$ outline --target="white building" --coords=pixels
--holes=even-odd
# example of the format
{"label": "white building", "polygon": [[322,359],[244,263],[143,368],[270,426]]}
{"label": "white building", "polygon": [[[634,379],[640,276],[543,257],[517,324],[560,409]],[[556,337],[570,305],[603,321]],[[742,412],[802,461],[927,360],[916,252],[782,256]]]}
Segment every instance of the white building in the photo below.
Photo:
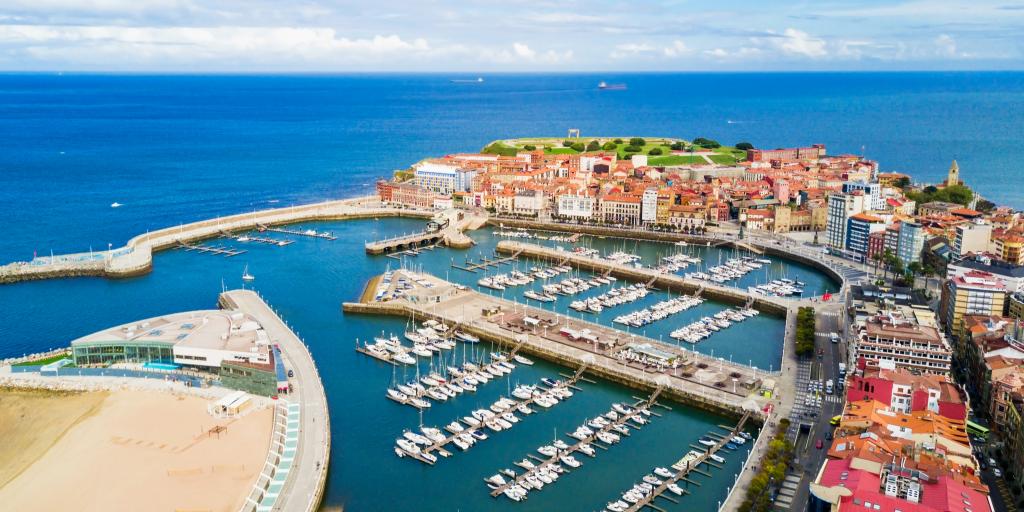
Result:
{"label": "white building", "polygon": [[953,245],[954,257],[960,258],[969,253],[987,252],[991,238],[992,229],[991,225],[979,219],[977,221],[956,226],[956,234]]}
{"label": "white building", "polygon": [[645,224],[651,224],[657,222],[658,190],[654,187],[650,187],[645,190],[641,199],[641,222]]}
{"label": "white building", "polygon": [[457,191],[463,192],[471,189],[472,180],[476,176],[476,171],[460,168],[454,165],[438,163],[427,161],[414,165],[414,179],[416,184],[440,194],[449,195]]}
{"label": "white building", "polygon": [[846,245],[846,238],[848,219],[852,216],[864,211],[865,197],[860,191],[850,193],[835,193],[829,196],[826,224],[826,244],[830,247],[837,249],[844,249]]}
{"label": "white building", "polygon": [[842,191],[845,193],[861,192],[864,196],[864,210],[880,211],[885,209],[885,199],[882,193],[881,185],[876,182],[868,182],[851,181],[843,183]]}
{"label": "white building", "polygon": [[524,190],[516,192],[513,201],[513,211],[515,214],[537,216],[545,209],[545,197],[543,191],[533,190]]}
{"label": "white building", "polygon": [[558,196],[556,204],[556,214],[562,217],[574,219],[589,219],[593,217],[595,206],[595,198],[587,195],[583,195],[563,194]]}
{"label": "white building", "polygon": [[644,167],[648,165],[648,156],[646,155],[636,154],[631,157],[631,161],[634,168]]}

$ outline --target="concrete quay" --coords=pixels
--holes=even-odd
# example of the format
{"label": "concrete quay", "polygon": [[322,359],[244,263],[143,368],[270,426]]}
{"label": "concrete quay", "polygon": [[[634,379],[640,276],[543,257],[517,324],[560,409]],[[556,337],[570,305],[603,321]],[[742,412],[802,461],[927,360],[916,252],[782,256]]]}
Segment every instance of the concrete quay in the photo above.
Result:
{"label": "concrete quay", "polygon": [[[758,393],[764,387],[774,387],[777,374],[714,358],[659,341],[590,322],[584,321],[466,289],[430,275],[398,271],[392,279],[392,287],[400,280],[413,283],[412,289],[404,290],[396,299],[390,292],[380,301],[348,302],[343,305],[345,313],[384,314],[420,320],[435,319],[491,342],[560,364],[577,367],[587,364],[587,372],[633,388],[649,391],[663,387],[663,395],[678,402],[738,417],[748,410],[760,417],[766,399]],[[675,368],[659,369],[629,362],[619,357],[633,343],[646,344],[668,353],[682,363]],[[596,343],[569,339],[561,334],[563,327],[579,331],[586,330],[602,342]],[[429,288],[416,281],[430,282]]]}
{"label": "concrete quay", "polygon": [[316,221],[384,217],[407,217],[430,218],[434,212],[389,207],[382,205],[374,195],[349,199],[259,211],[216,218],[153,231],[132,238],[122,247],[105,251],[38,257],[28,262],[15,262],[0,267],[0,284],[39,279],[88,276],[127,277],[145,274],[151,270],[153,253],[178,246],[185,243],[222,236],[226,232],[257,229],[262,226],[278,226],[307,221]]}
{"label": "concrete quay", "polygon": [[251,315],[259,322],[273,342],[279,345],[286,367],[294,371],[290,380],[293,390],[285,398],[293,404],[298,402],[300,411],[299,438],[295,457],[285,483],[272,507],[273,511],[310,512],[318,510],[324,493],[330,452],[330,420],[325,393],[317,368],[307,347],[270,307],[255,292],[248,290],[232,290],[222,294],[218,300],[222,308],[240,311]]}
{"label": "concrete quay", "polygon": [[608,273],[617,278],[640,282],[661,289],[679,293],[692,294],[700,291],[702,296],[725,303],[737,305],[746,305],[752,301],[751,306],[763,312],[784,317],[790,307],[797,305],[801,301],[788,298],[753,295],[736,288],[722,286],[707,282],[688,279],[675,274],[664,274],[648,268],[638,268],[578,254],[568,251],[563,251],[534,244],[507,240],[498,242],[496,249],[500,254],[513,254],[564,265],[601,274]]}
{"label": "concrete quay", "polygon": [[420,247],[444,243],[447,246],[460,249],[467,249],[475,243],[463,231],[477,229],[487,222],[486,216],[475,215],[460,210],[438,213],[434,218],[434,222],[443,221],[445,226],[436,230],[431,230],[365,243],[365,253],[374,255],[414,249]]}

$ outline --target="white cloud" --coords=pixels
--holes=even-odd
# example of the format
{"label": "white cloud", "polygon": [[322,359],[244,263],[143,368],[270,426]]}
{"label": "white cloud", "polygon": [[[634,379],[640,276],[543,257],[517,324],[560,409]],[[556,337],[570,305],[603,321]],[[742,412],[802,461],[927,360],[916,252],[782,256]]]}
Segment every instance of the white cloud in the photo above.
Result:
{"label": "white cloud", "polygon": [[573,59],[573,50],[567,50],[560,52],[551,49],[540,53],[524,43],[516,42],[512,44],[511,50],[501,49],[496,50],[488,48],[484,48],[477,53],[480,61],[504,64],[539,64],[550,65],[567,63]]}
{"label": "white cloud", "polygon": [[721,58],[728,57],[729,53],[725,49],[719,48],[712,49],[706,50],[703,53],[707,56],[717,58]]}
{"label": "white cloud", "polygon": [[532,60],[536,58],[536,52],[529,47],[528,45],[516,42],[512,44],[513,48],[514,54],[518,57],[529,60]]}
{"label": "white cloud", "polygon": [[780,37],[770,38],[769,41],[780,50],[786,54],[817,58],[827,56],[826,42],[822,39],[811,36],[807,33],[793,28],[787,28]]}
{"label": "white cloud", "polygon": [[620,59],[634,56],[642,54],[647,54],[657,51],[654,46],[644,43],[639,44],[635,43],[623,43],[615,46],[613,50],[609,55],[612,59]]}
{"label": "white cloud", "polygon": [[954,58],[960,56],[958,53],[956,41],[952,37],[947,34],[941,34],[934,41],[938,53],[940,57]]}
{"label": "white cloud", "polygon": [[691,53],[691,49],[681,40],[674,40],[670,46],[663,48],[663,54],[668,57],[672,58]]}

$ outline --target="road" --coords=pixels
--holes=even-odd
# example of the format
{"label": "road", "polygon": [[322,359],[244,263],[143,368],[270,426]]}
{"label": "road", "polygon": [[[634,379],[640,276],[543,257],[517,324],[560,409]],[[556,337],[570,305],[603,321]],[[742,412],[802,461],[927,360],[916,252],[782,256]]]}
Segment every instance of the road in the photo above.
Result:
{"label": "road", "polygon": [[[831,396],[825,393],[825,382],[831,379],[838,387],[839,377],[838,364],[846,359],[845,323],[844,313],[838,308],[819,309],[816,319],[816,352],[819,348],[823,353],[801,363],[802,368],[797,377],[798,397],[790,420],[796,423],[810,424],[810,432],[798,437],[801,442],[796,448],[796,475],[801,479],[793,496],[790,511],[804,511],[807,504],[809,483],[815,478],[825,459],[830,442],[826,436],[833,428],[828,421],[843,411],[844,393],[837,388]],[[838,343],[831,343],[830,333],[840,334],[842,341]],[[816,442],[819,438],[824,446],[820,449],[816,448]]]}

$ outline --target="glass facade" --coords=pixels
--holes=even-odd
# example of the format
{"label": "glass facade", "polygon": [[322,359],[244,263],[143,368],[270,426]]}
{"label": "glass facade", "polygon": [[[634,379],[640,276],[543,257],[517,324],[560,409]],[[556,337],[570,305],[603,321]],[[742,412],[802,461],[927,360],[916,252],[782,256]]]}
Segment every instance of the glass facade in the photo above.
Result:
{"label": "glass facade", "polygon": [[73,355],[76,366],[102,365],[123,362],[145,363],[154,361],[165,362],[173,362],[172,343],[127,344],[119,342],[104,343],[100,342],[73,346]]}

